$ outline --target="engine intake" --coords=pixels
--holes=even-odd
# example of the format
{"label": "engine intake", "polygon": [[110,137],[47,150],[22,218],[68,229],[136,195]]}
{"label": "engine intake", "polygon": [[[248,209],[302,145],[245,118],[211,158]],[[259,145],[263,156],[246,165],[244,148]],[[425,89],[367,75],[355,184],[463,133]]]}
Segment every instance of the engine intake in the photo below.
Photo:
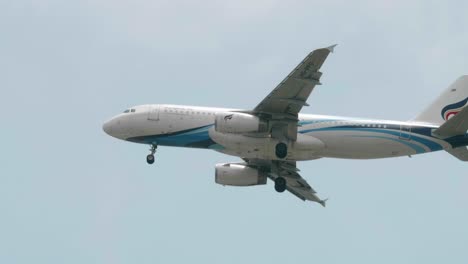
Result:
{"label": "engine intake", "polygon": [[215,131],[223,133],[262,133],[268,131],[268,123],[256,116],[248,114],[240,113],[218,113],[215,118]]}
{"label": "engine intake", "polygon": [[239,186],[246,186],[259,185],[266,184],[267,180],[267,174],[258,170],[241,164],[231,163],[225,163],[223,164],[216,164],[215,169],[215,182],[222,185]]}

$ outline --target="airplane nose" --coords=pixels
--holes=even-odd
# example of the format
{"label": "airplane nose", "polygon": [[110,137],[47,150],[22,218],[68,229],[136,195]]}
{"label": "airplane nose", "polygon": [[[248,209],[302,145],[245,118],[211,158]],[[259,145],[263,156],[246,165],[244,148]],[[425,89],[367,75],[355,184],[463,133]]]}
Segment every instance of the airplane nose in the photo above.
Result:
{"label": "airplane nose", "polygon": [[102,129],[103,127],[103,131],[109,135],[111,135],[112,131],[112,123],[110,119],[109,121],[108,121],[104,123]]}

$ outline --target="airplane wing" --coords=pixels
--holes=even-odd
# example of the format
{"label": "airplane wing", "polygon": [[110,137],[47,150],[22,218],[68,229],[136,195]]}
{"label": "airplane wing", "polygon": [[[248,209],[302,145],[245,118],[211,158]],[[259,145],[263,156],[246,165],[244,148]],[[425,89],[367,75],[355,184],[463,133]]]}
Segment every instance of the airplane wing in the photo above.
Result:
{"label": "airplane wing", "polygon": [[[328,56],[333,50],[336,45],[328,47],[314,50],[258,105],[250,113],[260,116],[268,120],[271,127],[271,137],[280,140],[297,140],[297,128],[298,114],[303,106],[309,106],[306,102],[310,94],[316,85],[320,85],[320,78],[322,74],[319,70]],[[294,161],[272,160],[248,159],[244,158],[248,166],[255,168],[261,171],[267,172],[268,177],[274,181],[278,178],[283,178],[286,182],[286,190],[293,194],[302,200],[314,201],[324,206],[326,201],[321,199],[316,195],[316,191],[309,185],[305,179],[301,177]]]}
{"label": "airplane wing", "polygon": [[319,203],[325,207],[327,199],[322,200],[316,195],[316,191],[309,185],[305,179],[300,176],[299,171],[296,166],[296,162],[290,161],[279,161],[261,160],[255,159],[247,160],[249,159],[244,159],[250,167],[254,167],[261,170],[268,172],[268,177],[274,181],[278,177],[283,177],[286,181],[286,190],[287,190],[294,195],[304,201],[311,201]]}
{"label": "airplane wing", "polygon": [[303,106],[309,106],[306,102],[310,94],[316,85],[320,85],[320,78],[322,74],[319,70],[327,57],[333,50],[336,45],[325,48],[317,49],[312,52],[259,104],[255,107],[254,112],[256,113],[274,115],[284,115],[289,118],[296,119],[298,114]]}

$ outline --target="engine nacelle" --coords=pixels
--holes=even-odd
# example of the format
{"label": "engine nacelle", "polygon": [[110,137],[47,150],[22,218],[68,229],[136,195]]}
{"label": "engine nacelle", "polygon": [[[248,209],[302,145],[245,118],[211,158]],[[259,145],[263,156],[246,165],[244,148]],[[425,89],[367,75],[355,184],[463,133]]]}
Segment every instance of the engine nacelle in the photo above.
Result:
{"label": "engine nacelle", "polygon": [[256,169],[245,166],[246,165],[231,163],[224,163],[222,164],[216,164],[215,169],[215,182],[222,185],[239,186],[246,186],[259,185],[266,184],[267,180],[267,174]]}
{"label": "engine nacelle", "polygon": [[215,121],[215,131],[223,133],[260,133],[268,131],[268,125],[266,121],[262,120],[258,117],[253,115],[242,113],[231,113],[220,113],[216,114]]}

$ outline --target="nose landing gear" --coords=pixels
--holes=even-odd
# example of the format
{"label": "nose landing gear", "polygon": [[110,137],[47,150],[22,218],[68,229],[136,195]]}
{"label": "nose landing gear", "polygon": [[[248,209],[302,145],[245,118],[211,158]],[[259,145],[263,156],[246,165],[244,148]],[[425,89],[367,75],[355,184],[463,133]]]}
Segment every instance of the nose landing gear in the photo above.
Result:
{"label": "nose landing gear", "polygon": [[152,154],[147,155],[146,160],[148,164],[153,164],[155,160],[155,159],[154,155],[157,149],[157,145],[156,144],[152,144],[150,149],[151,153]]}

